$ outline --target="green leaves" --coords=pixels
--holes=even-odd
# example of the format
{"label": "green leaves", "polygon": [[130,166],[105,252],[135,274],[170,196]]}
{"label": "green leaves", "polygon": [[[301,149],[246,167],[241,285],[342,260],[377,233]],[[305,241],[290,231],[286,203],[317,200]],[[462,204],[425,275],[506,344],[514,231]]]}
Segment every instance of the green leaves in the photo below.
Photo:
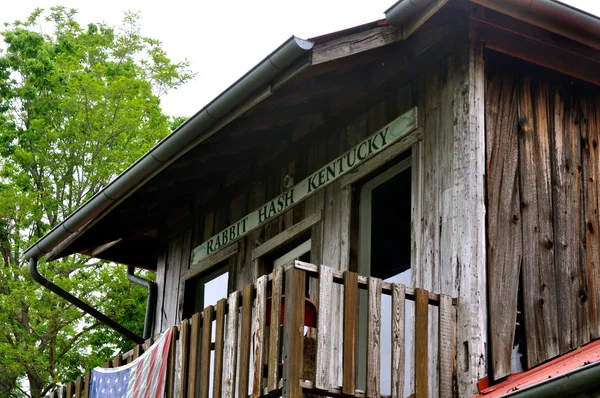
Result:
{"label": "green leaves", "polygon": [[[0,378],[0,397],[6,389],[19,397],[18,382],[27,376],[33,397],[43,395],[51,385],[71,380],[85,370],[100,364],[117,351],[130,349],[130,343],[47,290],[31,282],[21,252],[64,219],[183,120],[167,118],[160,109],[160,96],[193,78],[187,62],[171,62],[159,40],[140,36],[139,15],[128,12],[120,29],[97,22],[83,27],[76,20],[76,10],[54,7],[47,11],[36,9],[26,21],[10,23],[2,34],[6,51],[0,54],[0,281],[0,368],[8,370]],[[85,300],[137,333],[142,332],[147,293],[144,289],[127,281],[125,267],[93,261],[78,255],[41,265],[42,273],[62,287]]]}

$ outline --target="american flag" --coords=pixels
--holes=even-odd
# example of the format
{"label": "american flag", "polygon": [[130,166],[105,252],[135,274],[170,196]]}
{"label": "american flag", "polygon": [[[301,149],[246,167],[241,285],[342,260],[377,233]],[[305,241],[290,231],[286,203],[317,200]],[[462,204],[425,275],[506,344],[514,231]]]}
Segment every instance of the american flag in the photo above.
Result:
{"label": "american flag", "polygon": [[92,371],[90,383],[90,398],[160,398],[164,397],[168,355],[173,329],[172,327],[166,332],[142,355],[127,365],[114,368],[97,368]]}

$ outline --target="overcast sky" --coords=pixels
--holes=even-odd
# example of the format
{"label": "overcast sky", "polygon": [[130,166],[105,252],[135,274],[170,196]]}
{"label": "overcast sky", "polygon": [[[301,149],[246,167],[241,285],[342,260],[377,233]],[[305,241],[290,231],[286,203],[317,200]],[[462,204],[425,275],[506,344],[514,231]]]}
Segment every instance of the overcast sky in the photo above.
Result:
{"label": "overcast sky", "polygon": [[[167,114],[190,117],[293,34],[304,39],[384,18],[383,12],[393,4],[395,0],[304,0],[300,1],[278,0],[246,0],[242,1],[208,0],[193,1],[179,0],[154,1],[150,0],[0,0],[0,23],[24,19],[37,7],[46,8],[58,4],[79,10],[79,21],[83,24],[100,21],[118,26],[125,10],[138,11],[142,14],[143,35],[163,40],[164,47],[173,60],[189,59],[192,69],[199,74],[195,80],[163,98],[163,109]],[[562,0],[566,3],[600,16],[600,0]]]}

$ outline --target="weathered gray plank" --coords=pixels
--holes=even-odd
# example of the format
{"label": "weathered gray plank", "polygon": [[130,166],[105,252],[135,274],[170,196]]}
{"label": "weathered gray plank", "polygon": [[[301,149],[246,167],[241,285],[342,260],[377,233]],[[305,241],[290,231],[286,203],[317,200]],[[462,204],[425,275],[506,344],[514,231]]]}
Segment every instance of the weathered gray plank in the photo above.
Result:
{"label": "weathered gray plank", "polygon": [[491,375],[493,379],[501,378],[511,373],[511,355],[514,336],[517,305],[517,296],[519,280],[519,274],[522,252],[522,237],[518,167],[517,100],[514,80],[510,72],[503,73],[498,67],[488,74],[486,92],[486,120],[488,228],[488,263],[491,363],[492,370]]}
{"label": "weathered gray plank", "polygon": [[242,291],[242,311],[240,345],[238,358],[239,362],[239,373],[238,377],[239,381],[237,397],[247,397],[249,389],[250,356],[251,348],[252,326],[253,289],[253,284],[247,284]]}
{"label": "weathered gray plank", "polygon": [[285,312],[284,339],[284,384],[282,394],[283,398],[302,398],[302,390],[298,384],[303,373],[303,361],[297,359],[303,358],[304,334],[304,309],[306,276],[304,271],[291,266],[285,273],[285,293],[286,297]]}
{"label": "weathered gray plank", "polygon": [[486,159],[485,124],[485,81],[483,47],[481,43],[471,41],[457,46],[455,74],[456,78],[455,91],[454,117],[456,124],[454,165],[456,182],[454,195],[458,198],[455,224],[456,248],[456,258],[457,280],[455,292],[443,291],[443,293],[459,298],[457,338],[462,349],[457,352],[457,366],[458,396],[471,396],[477,393],[477,382],[488,374],[488,292],[486,246],[486,217],[485,194]]}
{"label": "weathered gray plank", "polygon": [[390,25],[379,27],[333,39],[316,45],[313,50],[312,63],[314,65],[353,55],[365,51],[380,47],[397,41],[401,39],[400,31]]}
{"label": "weathered gray plank", "polygon": [[332,309],[331,304],[331,296],[333,289],[333,280],[332,269],[324,266],[319,266],[319,293],[317,331],[316,375],[315,386],[321,389],[328,389],[331,385],[331,370],[332,346],[331,337],[332,333],[331,326]]}
{"label": "weathered gray plank", "polygon": [[428,384],[429,380],[428,351],[429,342],[428,329],[428,318],[429,314],[428,307],[428,293],[425,289],[416,288],[415,313],[415,359],[414,363],[415,371],[415,393],[416,397],[427,397],[429,389]]}
{"label": "weathered gray plank", "polygon": [[267,384],[269,393],[270,392],[278,389],[279,371],[280,326],[281,320],[281,300],[283,284],[283,267],[278,267],[273,270],[270,319],[269,332],[268,374],[268,379]]}
{"label": "weathered gray plank", "polygon": [[194,264],[183,274],[182,279],[188,279],[200,274],[208,270],[215,265],[221,263],[238,252],[239,248],[239,244],[237,241],[236,243],[230,244],[221,248],[199,262]]}
{"label": "weathered gray plank", "polygon": [[256,294],[255,315],[254,334],[253,332],[254,344],[254,365],[253,363],[254,370],[253,374],[252,397],[257,398],[262,395],[264,358],[266,350],[265,349],[265,330],[266,316],[267,288],[268,276],[263,274],[256,282]]}
{"label": "weathered gray plank", "polygon": [[399,398],[404,396],[405,359],[405,285],[393,284],[392,287],[392,365],[391,373],[392,377],[391,384],[391,394],[392,398]]}
{"label": "weathered gray plank", "polygon": [[233,398],[234,396],[236,384],[236,375],[238,340],[238,333],[239,291],[235,291],[229,295],[228,300],[227,327],[227,331],[224,349],[224,353],[223,386],[222,398]]}
{"label": "weathered gray plank", "polygon": [[453,381],[455,366],[455,329],[455,320],[453,312],[452,300],[450,296],[440,294],[439,317],[439,345],[438,349],[439,357],[439,398],[453,398]]}
{"label": "weathered gray plank", "polygon": [[179,331],[177,326],[174,326],[172,331],[168,354],[167,363],[167,371],[165,389],[165,398],[172,398],[177,395],[175,393],[176,380],[177,338]]}
{"label": "weathered gray plank", "polygon": [[344,313],[343,336],[343,360],[342,369],[343,373],[342,384],[342,390],[344,394],[354,395],[355,391],[357,358],[356,353],[357,331],[358,305],[358,274],[350,271],[344,271]]}
{"label": "weathered gray plank", "polygon": [[252,261],[257,259],[288,243],[302,234],[322,219],[322,211],[317,211],[274,237],[255,248],[252,252]]}
{"label": "weathered gray plank", "polygon": [[367,374],[366,393],[367,397],[378,397],[380,389],[380,375],[381,367],[380,362],[381,340],[381,279],[369,277],[368,282],[368,315],[367,338]]}
{"label": "weathered gray plank", "polygon": [[522,226],[522,239],[527,248],[523,253],[522,261],[523,299],[528,367],[534,366],[558,355],[558,321],[556,315],[556,299],[554,261],[554,234],[552,222],[552,190],[550,156],[550,97],[548,84],[537,85],[533,94],[534,88],[527,77],[519,82],[518,118],[520,131],[519,138],[519,166]]}

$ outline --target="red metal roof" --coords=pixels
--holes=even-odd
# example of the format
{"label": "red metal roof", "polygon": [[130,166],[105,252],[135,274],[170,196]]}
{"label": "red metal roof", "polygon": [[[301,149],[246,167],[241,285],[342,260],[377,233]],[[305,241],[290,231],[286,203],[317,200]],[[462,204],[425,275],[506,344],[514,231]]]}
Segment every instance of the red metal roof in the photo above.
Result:
{"label": "red metal roof", "polygon": [[489,398],[500,397],[511,392],[527,387],[568,372],[588,364],[600,361],[600,339],[585,345],[580,348],[558,357],[548,362],[524,372],[515,373],[509,376],[503,381],[495,385],[488,387],[485,379],[479,383],[481,393],[473,398]]}

